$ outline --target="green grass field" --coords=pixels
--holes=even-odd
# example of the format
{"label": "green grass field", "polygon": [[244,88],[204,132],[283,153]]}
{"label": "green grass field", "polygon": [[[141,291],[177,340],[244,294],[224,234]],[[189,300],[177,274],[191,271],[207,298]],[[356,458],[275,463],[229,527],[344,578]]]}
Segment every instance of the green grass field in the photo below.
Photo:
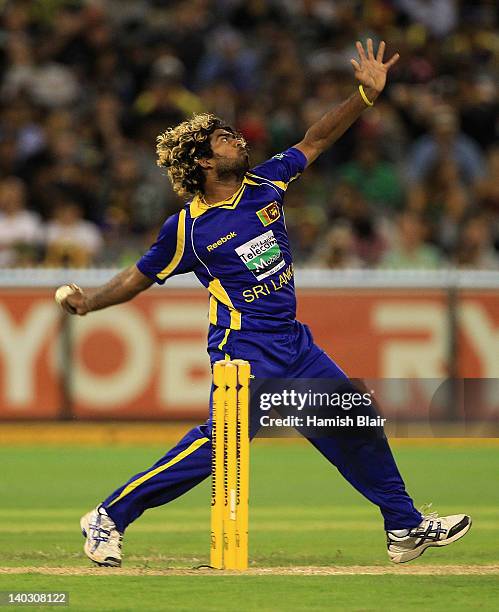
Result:
{"label": "green grass field", "polygon": [[[221,575],[209,570],[182,575],[182,571],[209,562],[209,490],[208,481],[174,503],[148,512],[127,531],[124,544],[125,557],[123,571],[92,567],[83,556],[79,517],[130,475],[151,464],[164,450],[157,446],[4,446],[0,448],[1,482],[0,529],[0,590],[69,591],[71,610],[309,610],[449,610],[463,610],[480,606],[482,610],[496,610],[499,593],[499,446],[452,446],[441,440],[429,445],[395,447],[395,456],[417,505],[431,501],[440,514],[462,511],[471,512],[474,522],[471,532],[461,541],[444,549],[430,549],[418,560],[405,566],[393,566],[387,561],[384,532],[378,510],[358,495],[314,449],[304,444],[255,443],[252,448],[250,527],[251,571],[246,575]],[[340,575],[320,575],[332,566],[340,569]],[[341,575],[360,565],[352,575]],[[178,570],[160,575],[167,567]]]}

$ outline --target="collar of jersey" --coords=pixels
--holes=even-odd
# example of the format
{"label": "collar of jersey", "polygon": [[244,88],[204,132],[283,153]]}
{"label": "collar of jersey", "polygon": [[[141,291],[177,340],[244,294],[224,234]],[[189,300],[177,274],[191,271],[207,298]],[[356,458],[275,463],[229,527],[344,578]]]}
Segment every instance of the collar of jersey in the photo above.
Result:
{"label": "collar of jersey", "polygon": [[216,207],[219,207],[229,209],[234,209],[239,202],[247,185],[253,185],[257,184],[246,176],[245,176],[241,185],[237,191],[233,195],[226,199],[209,205],[203,202],[201,198],[197,195],[195,195],[190,204],[189,210],[191,218],[195,218]]}

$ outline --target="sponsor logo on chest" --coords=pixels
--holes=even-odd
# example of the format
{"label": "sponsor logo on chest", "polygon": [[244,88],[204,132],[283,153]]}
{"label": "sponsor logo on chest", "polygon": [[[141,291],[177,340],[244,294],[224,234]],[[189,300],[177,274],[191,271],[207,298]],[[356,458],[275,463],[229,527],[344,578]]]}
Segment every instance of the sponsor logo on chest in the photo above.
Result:
{"label": "sponsor logo on chest", "polygon": [[257,280],[261,280],[273,274],[286,265],[278,243],[271,229],[265,233],[258,236],[252,239],[235,249],[237,254],[245,265],[253,274]]}

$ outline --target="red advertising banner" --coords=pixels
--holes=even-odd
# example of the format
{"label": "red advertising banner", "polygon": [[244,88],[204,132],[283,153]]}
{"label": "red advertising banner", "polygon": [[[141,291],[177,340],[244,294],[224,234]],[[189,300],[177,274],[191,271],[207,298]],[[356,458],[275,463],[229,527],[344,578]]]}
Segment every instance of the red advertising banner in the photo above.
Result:
{"label": "red advertising banner", "polygon": [[[207,319],[207,297],[203,291],[173,289],[151,290],[129,303],[70,320],[71,343],[73,348],[71,368],[64,361],[61,338],[61,313],[48,290],[4,290],[0,291],[0,420],[51,419],[59,416],[66,397],[63,391],[64,372],[70,372],[69,384],[72,414],[78,418],[105,419],[159,419],[206,418],[210,382],[209,360],[206,351]],[[499,295],[485,291],[460,292],[455,324],[457,333],[455,347],[449,339],[453,320],[449,316],[447,292],[432,290],[301,290],[299,297],[299,318],[310,326],[316,340],[350,376],[365,378],[444,378],[449,375],[449,351],[457,351],[458,375],[462,377],[498,377]]]}
{"label": "red advertising banner", "polygon": [[0,418],[7,419],[42,418],[55,418],[59,413],[62,401],[57,350],[57,339],[60,334],[61,317],[49,291],[19,290],[2,290],[0,294]]}

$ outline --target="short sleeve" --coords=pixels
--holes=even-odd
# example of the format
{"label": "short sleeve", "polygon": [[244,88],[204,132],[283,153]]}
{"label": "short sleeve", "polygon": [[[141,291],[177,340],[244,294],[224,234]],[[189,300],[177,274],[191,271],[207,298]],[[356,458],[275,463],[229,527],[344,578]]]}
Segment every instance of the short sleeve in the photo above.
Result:
{"label": "short sleeve", "polygon": [[253,176],[269,180],[283,191],[285,191],[290,183],[299,177],[306,167],[307,161],[306,157],[299,149],[292,147],[283,152],[276,155],[270,159],[252,169],[248,174],[249,177]]}
{"label": "short sleeve", "polygon": [[168,218],[160,230],[157,240],[136,264],[139,271],[159,284],[163,284],[169,277],[193,271],[197,263],[197,259],[194,254],[188,236],[188,230],[186,220],[186,210],[182,208],[180,212]]}

